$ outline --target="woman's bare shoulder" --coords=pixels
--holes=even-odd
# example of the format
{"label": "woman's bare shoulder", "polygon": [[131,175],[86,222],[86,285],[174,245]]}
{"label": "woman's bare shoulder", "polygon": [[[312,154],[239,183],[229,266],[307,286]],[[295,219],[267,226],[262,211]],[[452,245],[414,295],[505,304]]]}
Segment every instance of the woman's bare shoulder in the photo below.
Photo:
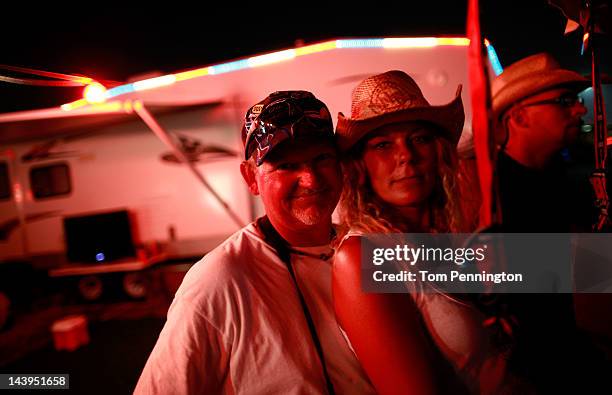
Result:
{"label": "woman's bare shoulder", "polygon": [[346,265],[356,261],[359,262],[361,253],[361,243],[362,235],[348,235],[342,242],[337,249],[335,258],[334,263],[341,265]]}

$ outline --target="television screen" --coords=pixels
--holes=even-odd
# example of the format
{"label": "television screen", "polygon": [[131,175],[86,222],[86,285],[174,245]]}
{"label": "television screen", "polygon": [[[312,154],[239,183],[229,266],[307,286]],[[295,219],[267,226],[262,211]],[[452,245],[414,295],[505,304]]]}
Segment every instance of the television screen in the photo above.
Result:
{"label": "television screen", "polygon": [[99,214],[69,217],[64,218],[64,230],[68,260],[72,262],[89,262],[100,263],[111,262],[119,259],[136,256],[136,250],[134,245],[129,215],[127,209]]}

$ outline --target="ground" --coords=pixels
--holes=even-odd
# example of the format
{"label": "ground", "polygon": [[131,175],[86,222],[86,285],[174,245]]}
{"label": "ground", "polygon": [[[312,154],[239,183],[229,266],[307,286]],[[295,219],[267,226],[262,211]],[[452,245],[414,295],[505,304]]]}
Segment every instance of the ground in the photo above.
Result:
{"label": "ground", "polygon": [[[95,303],[86,303],[56,294],[46,296],[48,302],[38,301],[29,309],[18,312],[14,315],[8,328],[0,333],[0,373],[70,373],[70,393],[81,394],[132,394],[138,378],[164,324],[166,313],[178,283],[174,277],[169,283],[160,275],[151,295],[143,300],[137,301],[116,297]],[[89,343],[73,351],[55,351],[51,329],[53,322],[63,317],[75,314],[86,315],[88,323]],[[161,266],[153,273],[160,274],[167,272],[176,273],[176,269]],[[65,390],[57,391],[66,394]]]}

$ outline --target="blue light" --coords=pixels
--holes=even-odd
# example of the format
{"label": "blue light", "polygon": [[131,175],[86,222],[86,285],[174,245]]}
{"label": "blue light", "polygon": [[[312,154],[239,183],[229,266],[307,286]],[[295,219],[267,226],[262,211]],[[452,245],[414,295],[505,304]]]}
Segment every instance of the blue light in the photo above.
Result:
{"label": "blue light", "polygon": [[338,48],[383,48],[383,39],[350,39],[348,40],[337,40],[336,44]]}
{"label": "blue light", "polygon": [[123,94],[134,92],[134,87],[132,83],[124,85],[122,85],[108,90],[106,94],[108,98],[110,98]]}
{"label": "blue light", "polygon": [[561,155],[563,159],[565,162],[569,162],[571,159],[571,155],[569,149],[566,148],[561,151]]}
{"label": "blue light", "polygon": [[102,253],[97,253],[96,256],[96,261],[99,262],[104,261],[105,259],[105,255]]}
{"label": "blue light", "polygon": [[218,74],[244,69],[249,67],[248,60],[241,60],[237,61],[231,62],[221,64],[214,66],[209,67],[209,74]]}
{"label": "blue light", "polygon": [[500,75],[503,71],[503,67],[502,67],[495,50],[493,46],[494,45],[489,44],[486,48],[487,48],[487,52],[491,65],[496,76]]}

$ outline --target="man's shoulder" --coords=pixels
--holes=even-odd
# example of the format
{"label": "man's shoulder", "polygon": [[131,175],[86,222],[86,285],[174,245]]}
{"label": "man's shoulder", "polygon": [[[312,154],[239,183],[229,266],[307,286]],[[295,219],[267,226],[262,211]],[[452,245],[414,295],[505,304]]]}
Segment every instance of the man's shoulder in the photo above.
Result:
{"label": "man's shoulder", "polygon": [[248,273],[255,270],[254,266],[273,259],[275,255],[274,250],[265,242],[253,222],[233,234],[218,246],[207,254],[190,268],[177,292],[176,297],[187,298],[195,302],[212,297],[220,293],[225,293],[237,288],[232,286],[248,281],[249,277]]}
{"label": "man's shoulder", "polygon": [[218,265],[223,266],[229,263],[233,263],[240,264],[245,262],[243,258],[249,254],[254,249],[258,249],[268,247],[261,234],[255,225],[255,221],[240,229],[230,236],[218,246],[203,256],[201,260],[196,263],[196,265],[206,265],[211,266]]}

